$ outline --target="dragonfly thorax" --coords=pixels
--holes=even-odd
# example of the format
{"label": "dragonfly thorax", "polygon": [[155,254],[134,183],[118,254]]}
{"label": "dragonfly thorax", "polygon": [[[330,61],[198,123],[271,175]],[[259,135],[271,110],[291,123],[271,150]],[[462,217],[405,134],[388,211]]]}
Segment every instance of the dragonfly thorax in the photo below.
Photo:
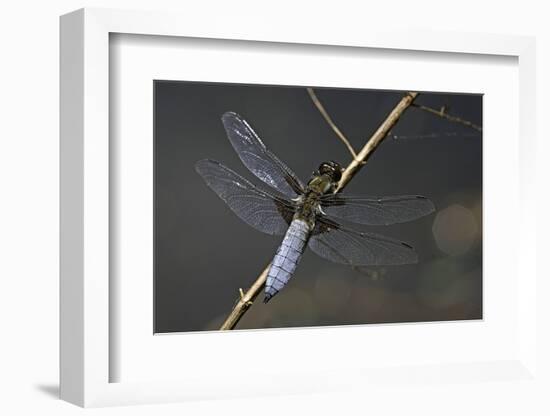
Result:
{"label": "dragonfly thorax", "polygon": [[308,191],[321,195],[332,192],[336,189],[337,185],[341,178],[343,170],[341,166],[336,162],[331,161],[327,162],[323,162],[319,167],[318,170],[314,172],[312,177],[308,183]]}
{"label": "dragonfly thorax", "polygon": [[330,176],[326,174],[315,174],[310,180],[307,185],[306,195],[309,194],[314,194],[318,197],[331,191],[335,186],[338,182],[334,182]]}

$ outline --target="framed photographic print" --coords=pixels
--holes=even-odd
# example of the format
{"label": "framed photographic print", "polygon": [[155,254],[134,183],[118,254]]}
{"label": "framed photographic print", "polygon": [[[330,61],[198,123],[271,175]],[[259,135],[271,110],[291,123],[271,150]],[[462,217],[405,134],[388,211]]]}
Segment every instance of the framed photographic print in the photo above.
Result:
{"label": "framed photographic print", "polygon": [[533,154],[518,142],[532,140],[533,72],[533,39],[507,36],[408,33],[406,37],[372,29],[358,36],[284,31],[270,26],[250,27],[248,33],[236,35],[224,23],[207,29],[186,17],[165,14],[87,9],[61,17],[61,397],[73,403],[90,406],[355,389],[389,384],[402,387],[412,383],[531,380],[535,367],[534,294],[536,274],[532,265],[534,220],[528,216]]}
{"label": "framed photographic print", "polygon": [[[333,130],[335,120],[360,141],[376,129],[398,103],[412,101],[407,92],[371,90],[228,84],[154,80],[154,297],[155,333],[165,333],[236,328],[262,328],[473,319],[482,319],[482,267],[481,236],[482,170],[481,95],[421,93],[386,136],[389,140],[368,158],[359,156],[341,130]],[[252,301],[258,290],[253,290],[237,307],[234,316],[229,316],[244,276],[258,274],[273,257],[260,304]],[[258,186],[219,161],[238,167],[241,163],[268,186]],[[273,145],[264,133],[260,138],[243,114],[272,133]],[[473,122],[440,111],[446,105]],[[415,243],[416,247],[376,232],[386,232]],[[356,225],[377,226],[367,231]],[[194,137],[193,147],[183,138]],[[257,306],[244,313],[251,302]],[[317,257],[309,258],[306,247]],[[343,187],[335,194],[337,181]],[[426,197],[410,192],[415,188]]]}

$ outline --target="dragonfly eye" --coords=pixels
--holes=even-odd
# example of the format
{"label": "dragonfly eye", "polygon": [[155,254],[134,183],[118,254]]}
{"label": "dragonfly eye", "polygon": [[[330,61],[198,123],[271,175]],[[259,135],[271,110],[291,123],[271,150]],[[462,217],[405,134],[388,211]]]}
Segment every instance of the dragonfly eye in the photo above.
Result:
{"label": "dragonfly eye", "polygon": [[331,178],[334,182],[338,182],[341,178],[342,173],[343,169],[342,169],[341,165],[334,161],[331,161],[327,162],[323,162],[319,167],[319,172],[322,176],[324,174],[330,176]]}

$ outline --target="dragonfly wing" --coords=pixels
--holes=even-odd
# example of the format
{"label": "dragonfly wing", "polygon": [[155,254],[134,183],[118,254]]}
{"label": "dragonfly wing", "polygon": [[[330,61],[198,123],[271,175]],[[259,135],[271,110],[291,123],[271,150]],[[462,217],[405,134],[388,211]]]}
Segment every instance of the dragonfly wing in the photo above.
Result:
{"label": "dragonfly wing", "polygon": [[244,165],[257,177],[265,183],[287,196],[293,198],[303,193],[304,187],[299,179],[285,164],[266,148],[264,144],[246,121],[237,114],[232,112],[227,112],[222,117],[222,121],[229,139],[231,143]]}
{"label": "dragonfly wing", "polygon": [[262,232],[273,235],[284,235],[294,215],[294,205],[285,199],[260,189],[230,169],[216,161],[205,159],[196,163],[195,167],[206,183],[230,208],[235,214],[249,225]]}
{"label": "dragonfly wing", "polygon": [[406,222],[416,219],[429,214],[435,211],[434,205],[428,198],[416,195],[410,196],[373,197],[363,196],[355,196],[336,194],[330,194],[321,197],[321,205],[323,212],[330,216],[359,224],[370,225],[387,225]]}
{"label": "dragonfly wing", "polygon": [[417,254],[411,246],[403,242],[375,234],[355,231],[344,227],[336,222],[326,217],[321,217],[317,220],[315,228],[309,241],[309,246],[311,250],[321,257],[334,262],[351,266],[384,265],[412,264],[418,261]]}

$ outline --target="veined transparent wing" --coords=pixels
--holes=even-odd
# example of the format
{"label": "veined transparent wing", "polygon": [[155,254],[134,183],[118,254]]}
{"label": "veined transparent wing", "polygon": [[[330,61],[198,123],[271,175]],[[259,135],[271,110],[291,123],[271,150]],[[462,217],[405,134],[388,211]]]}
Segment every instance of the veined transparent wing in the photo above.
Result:
{"label": "veined transparent wing", "polygon": [[222,117],[222,121],[229,139],[231,143],[244,165],[257,177],[265,183],[287,196],[293,198],[303,193],[304,187],[302,183],[296,175],[280,160],[272,153],[267,148],[247,122],[234,112],[227,112]]}
{"label": "veined transparent wing", "polygon": [[291,202],[263,190],[257,187],[230,169],[216,161],[205,159],[195,163],[196,171],[200,174],[207,184],[230,208],[235,214],[249,225],[262,232],[273,235],[284,235],[292,219],[295,208]]}
{"label": "veined transparent wing", "polygon": [[355,223],[369,225],[387,225],[411,221],[434,212],[435,208],[432,202],[425,197],[416,195],[408,196],[371,197],[367,196],[359,196],[336,194],[330,194],[321,197],[321,208],[327,215]]}
{"label": "veined transparent wing", "polygon": [[319,217],[314,230],[308,244],[312,251],[321,257],[334,262],[351,266],[384,265],[395,265],[416,263],[418,259],[417,255],[413,248],[406,243],[376,234],[361,232],[346,228],[334,221],[326,217]]}

